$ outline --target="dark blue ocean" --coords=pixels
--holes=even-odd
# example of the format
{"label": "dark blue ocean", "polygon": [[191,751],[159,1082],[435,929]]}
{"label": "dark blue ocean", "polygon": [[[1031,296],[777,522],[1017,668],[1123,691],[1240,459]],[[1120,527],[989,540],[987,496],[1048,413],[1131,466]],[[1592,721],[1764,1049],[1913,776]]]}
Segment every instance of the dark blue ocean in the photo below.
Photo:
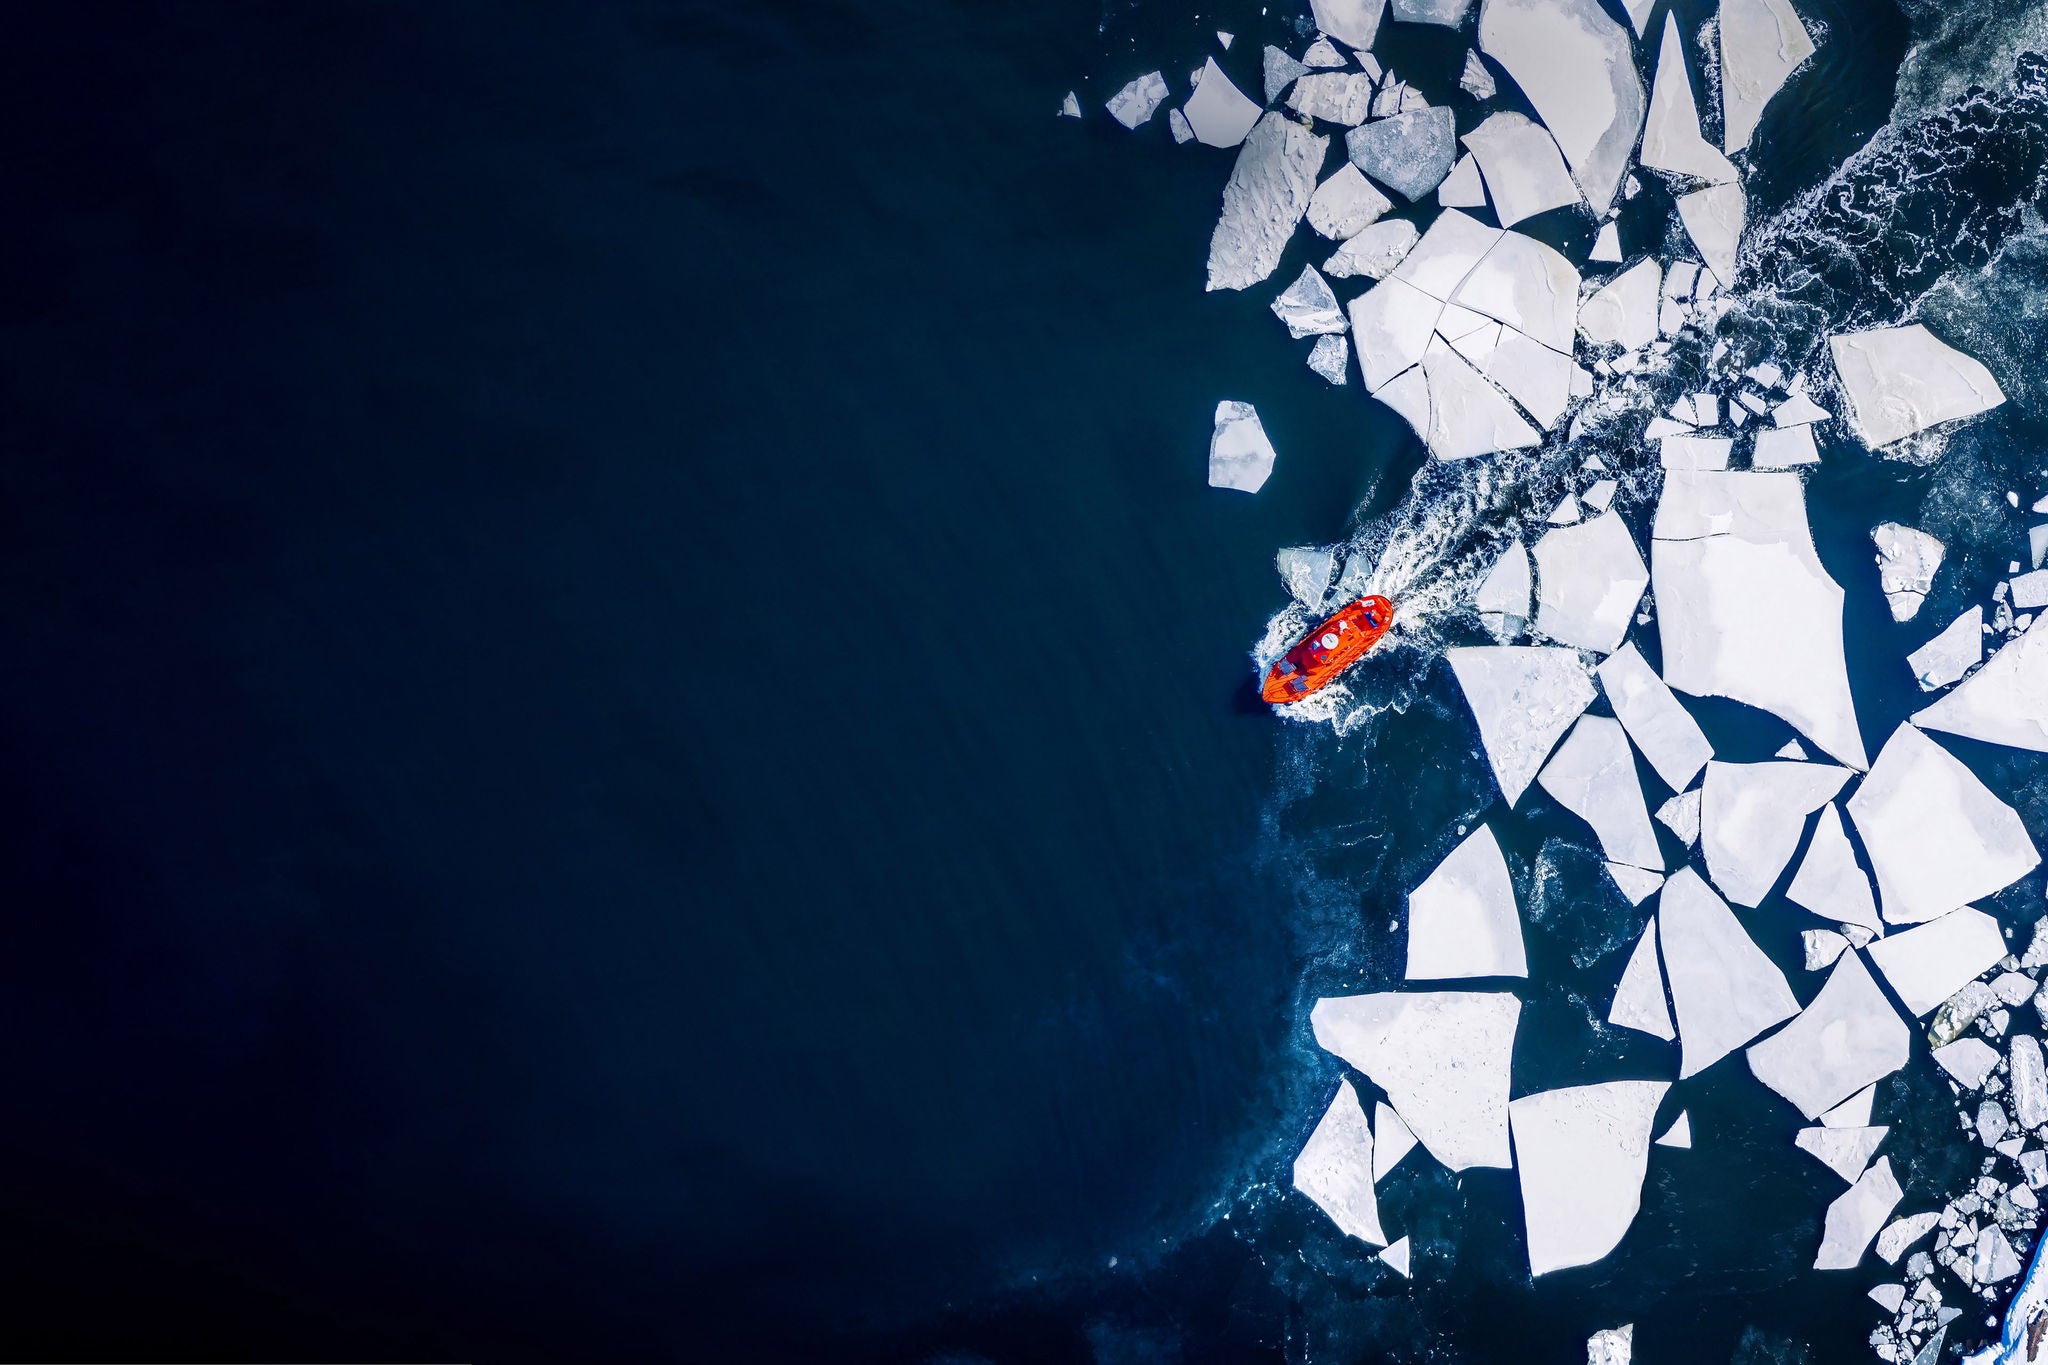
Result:
{"label": "dark blue ocean", "polygon": [[[1400,708],[1349,734],[1279,722],[1254,699],[1247,653],[1284,599],[1272,552],[1340,540],[1401,507],[1424,452],[1393,413],[1310,375],[1255,291],[1205,296],[1202,264],[1229,155],[1117,128],[1100,101],[1133,74],[1195,67],[1231,29],[1230,71],[1252,87],[1260,42],[1301,43],[1294,5],[649,0],[86,2],[18,14],[0,51],[0,807],[0,1246],[4,1359],[1097,1362],[1573,1360],[1590,1330],[1634,1319],[1640,1361],[1865,1361],[1870,1277],[1818,1283],[1805,1270],[1833,1176],[1789,1149],[1790,1116],[1740,1074],[1690,1093],[1699,1160],[1684,1181],[1653,1169],[1642,1221],[1611,1262],[1529,1286],[1510,1174],[1419,1175],[1387,1204],[1426,1248],[1400,1294],[1281,1188],[1339,1071],[1306,1040],[1311,999],[1385,970],[1377,928],[1490,791],[1465,712],[1440,661],[1404,655]],[[2040,468],[2041,403],[1976,428],[1931,469],[1846,457],[1816,478],[1816,538],[1849,597],[1865,734],[1884,734],[1914,699],[1879,663],[1920,640],[1886,621],[1861,538],[1879,517],[1946,518],[1958,563],[2003,570],[2003,489]],[[1868,0],[1811,0],[1822,53],[1770,111],[1753,215],[1808,192],[1890,120],[1909,43],[1924,114],[2012,66],[1990,31]],[[2036,102],[1949,132],[1959,182],[1997,210],[1961,227],[1943,198],[1913,231],[1974,243],[1921,268],[1961,281],[1931,307],[2007,321],[2047,306],[2048,250],[1980,270],[2039,198],[2048,118]],[[1204,486],[1211,412],[1220,397],[1253,400],[1282,455],[1255,499]],[[1530,946],[1537,969],[1617,971],[1635,929],[1567,897]],[[1535,1000],[1522,1049],[1540,1085],[1618,1060],[1580,1056],[1582,1000]],[[1833,252],[1784,290],[1828,317],[1896,302],[1875,264]],[[1464,40],[1425,32],[1400,50],[1424,90],[1454,85]],[[1890,1121],[1952,1140],[1946,1094],[1902,1077]],[[2032,373],[2041,344],[2025,324],[1984,341],[2001,379]],[[1514,865],[1527,874],[1573,826],[1540,806]],[[1728,750],[1781,743],[1730,710],[1701,716]],[[1960,569],[1924,619],[1946,621],[1981,584]],[[2040,768],[1988,751],[1970,761],[2036,790]],[[1090,117],[1052,118],[1071,87]],[[2039,914],[2039,874],[2012,895]]]}

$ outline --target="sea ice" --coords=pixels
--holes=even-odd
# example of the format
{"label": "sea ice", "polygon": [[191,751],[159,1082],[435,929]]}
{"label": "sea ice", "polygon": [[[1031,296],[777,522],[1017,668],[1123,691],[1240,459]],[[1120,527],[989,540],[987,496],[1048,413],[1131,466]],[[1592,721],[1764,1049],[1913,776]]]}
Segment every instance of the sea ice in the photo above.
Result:
{"label": "sea ice", "polygon": [[1304,53],[1302,60],[1308,68],[1318,70],[1341,68],[1346,65],[1345,57],[1327,37],[1319,36]]}
{"label": "sea ice", "polygon": [[1605,865],[1617,886],[1632,905],[1638,905],[1660,889],[1665,879],[1663,874],[1619,862],[1608,861]]}
{"label": "sea ice", "polygon": [[1355,1090],[1348,1079],[1341,1081],[1333,1101],[1293,1163],[1293,1186],[1320,1207],[1344,1233],[1378,1247],[1387,1241],[1381,1224],[1372,1177],[1373,1137]]}
{"label": "sea ice", "polygon": [[1868,765],[1848,684],[1842,637],[1843,591],[1826,573],[1813,549],[1802,485],[1796,473],[1674,472],[1667,473],[1653,529],[1652,568],[1666,680],[1674,689],[1700,696],[1723,696],[1762,708],[1784,719],[1835,758],[1859,769]]}
{"label": "sea ice", "polygon": [[1459,284],[1449,300],[1500,321],[1559,352],[1568,354],[1573,348],[1580,274],[1561,253],[1529,236],[1504,231]]}
{"label": "sea ice", "polygon": [[1627,350],[1641,349],[1656,340],[1658,304],[1663,270],[1655,259],[1646,258],[1609,282],[1587,299],[1578,317],[1578,329],[1593,343],[1618,345]]}
{"label": "sea ice", "polygon": [[1632,1339],[1632,1323],[1595,1332],[1587,1341],[1587,1365],[1631,1365]]}
{"label": "sea ice", "polygon": [[1131,81],[1107,102],[1106,108],[1118,122],[1133,130],[1149,121],[1170,92],[1161,72],[1154,71]]}
{"label": "sea ice", "polygon": [[1683,792],[1713,756],[1713,750],[1697,723],[1631,644],[1625,644],[1597,667],[1596,672],[1615,715],[1659,775],[1675,792]]}
{"label": "sea ice", "polygon": [[1320,337],[1311,349],[1307,361],[1310,369],[1333,385],[1345,385],[1348,379],[1349,345],[1347,337],[1330,335]]}
{"label": "sea ice", "polygon": [[1201,78],[1182,110],[1197,139],[1210,146],[1234,147],[1242,143],[1261,116],[1262,106],[1239,91],[1211,57],[1204,66]]}
{"label": "sea ice", "polygon": [[1689,1150],[1692,1146],[1692,1136],[1688,1112],[1682,1111],[1663,1135],[1655,1139],[1654,1145],[1663,1146],[1675,1149]]}
{"label": "sea ice", "polygon": [[1896,1219],[1878,1235],[1875,1249],[1880,1258],[1888,1264],[1895,1264],[1903,1253],[1935,1227],[1940,1219],[1939,1213],[1929,1212]]}
{"label": "sea ice", "polygon": [[1696,789],[1675,796],[1665,802],[1657,812],[1657,818],[1669,828],[1689,847],[1698,841],[1700,820],[1701,792]]}
{"label": "sea ice", "polygon": [[1505,228],[1544,211],[1580,203],[1581,195],[1553,138],[1543,127],[1519,113],[1501,112],[1490,115],[1462,139],[1481,169],[1500,224]]}
{"label": "sea ice", "polygon": [[1875,1094],[1874,1084],[1820,1116],[1821,1125],[1829,1127],[1854,1127],[1867,1126],[1871,1120]]}
{"label": "sea ice", "polygon": [[1657,922],[1653,914],[1626,965],[1607,1018],[1609,1023],[1649,1034],[1667,1041],[1675,1041],[1676,1035],[1667,1003],[1662,969],[1658,961],[1656,940]]}
{"label": "sea ice", "polygon": [[1378,1253],[1378,1258],[1405,1278],[1411,1278],[1411,1244],[1409,1236],[1405,1235]]}
{"label": "sea ice", "polygon": [[1310,0],[1315,26],[1323,33],[1360,52],[1367,52],[1373,47],[1385,7],[1385,0]]}
{"label": "sea ice", "polygon": [[1889,1130],[1886,1126],[1856,1128],[1811,1127],[1800,1130],[1795,1137],[1795,1145],[1818,1159],[1851,1185],[1857,1181]]}
{"label": "sea ice", "polygon": [[1393,379],[1423,360],[1443,309],[1441,301],[1415,288],[1397,275],[1384,280],[1349,303],[1351,327],[1367,389],[1376,394]]}
{"label": "sea ice", "polygon": [[2039,1042],[2031,1035],[2016,1035],[2010,1043],[2008,1080],[2012,1089],[2015,1121],[2020,1128],[2032,1130],[2048,1123],[2048,1071]]}
{"label": "sea ice", "polygon": [[1310,336],[1345,332],[1348,326],[1345,314],[1327,281],[1311,266],[1305,266],[1298,279],[1272,302],[1271,310],[1287,327],[1291,337],[1298,339]]}
{"label": "sea ice", "polygon": [[1413,203],[1435,188],[1449,172],[1456,154],[1454,114],[1447,108],[1425,108],[1405,112],[1352,129],[1345,138],[1350,159],[1367,174],[1403,195]]}
{"label": "sea ice", "polygon": [[1789,0],[1721,0],[1719,23],[1724,111],[1724,150],[1731,154],[1748,146],[1767,104],[1794,71],[1814,52],[1814,45]]}
{"label": "sea ice", "polygon": [[1217,406],[1209,458],[1209,486],[1257,493],[1270,475],[1276,455],[1252,404],[1226,399]]}
{"label": "sea ice", "polygon": [[1529,556],[1522,542],[1517,538],[1500,557],[1474,594],[1473,603],[1496,638],[1503,638],[1519,631],[1529,616],[1533,581]]}
{"label": "sea ice", "polygon": [[[1983,614],[1981,607],[1974,607],[1960,616],[1939,634],[1908,656],[1907,661],[1923,691],[1934,691],[1958,681],[1982,660]],[[1915,723],[1927,728],[1946,729],[1931,719],[1929,711],[1923,711],[1914,717]],[[2048,730],[2043,731],[2042,744],[2048,747]]]}
{"label": "sea ice", "polygon": [[1312,197],[1329,139],[1314,134],[1279,112],[1268,112],[1244,141],[1223,194],[1223,209],[1212,239],[1208,264],[1208,290],[1245,288],[1270,276]]}
{"label": "sea ice", "polygon": [[1460,210],[1445,210],[1431,224],[1428,230],[1391,276],[1440,301],[1449,302],[1482,259],[1506,235],[1502,229],[1487,226]]}
{"label": "sea ice", "polygon": [[1060,116],[1078,119],[1082,117],[1082,109],[1077,94],[1071,90],[1064,98],[1059,112]]}
{"label": "sea ice", "polygon": [[1511,994],[1466,992],[1397,992],[1321,999],[1312,1010],[1312,1025],[1318,1044],[1347,1062],[1382,1088],[1421,1144],[1442,1164],[1454,1172],[1477,1166],[1504,1168],[1511,1166],[1507,1116],[1510,1064],[1521,1002]]}
{"label": "sea ice", "polygon": [[1329,550],[1306,547],[1291,547],[1280,550],[1276,556],[1276,570],[1292,596],[1312,611],[1321,610],[1336,568],[1335,557]]}
{"label": "sea ice", "polygon": [[1617,225],[1611,221],[1601,226],[1589,254],[1589,260],[1598,263],[1620,263],[1623,259]]}
{"label": "sea ice", "polygon": [[1688,867],[1675,872],[1661,892],[1658,921],[1663,960],[1667,968],[1681,1044],[1681,1078],[1692,1076],[1770,1027],[1798,1013],[1799,1007],[1780,969],[1759,949],[1723,901]]}
{"label": "sea ice", "polygon": [[1762,1083],[1792,1102],[1806,1118],[1815,1119],[1858,1090],[1902,1068],[1911,1056],[1912,1031],[1886,998],[1856,952],[1843,955],[1812,1002],[1787,1027],[1748,1048],[1749,1067]]}
{"label": "sea ice", "polygon": [[1168,124],[1175,144],[1184,144],[1195,139],[1194,131],[1180,108],[1169,111]]}
{"label": "sea ice", "polygon": [[1362,73],[1333,71],[1307,74],[1297,79],[1288,97],[1288,108],[1302,115],[1347,127],[1355,127],[1365,122],[1370,115],[1374,94],[1374,83],[1371,77]]}
{"label": "sea ice", "polygon": [[1788,429],[1813,423],[1831,418],[1832,414],[1820,406],[1804,393],[1794,393],[1791,397],[1773,407],[1771,413],[1774,426],[1779,429]]}
{"label": "sea ice", "polygon": [[1980,910],[1968,906],[1909,930],[1884,937],[1870,945],[1868,953],[1897,996],[1916,1017],[1934,1011],[1956,991],[1995,965],[2005,953],[2005,943],[1996,921]]}
{"label": "sea ice", "polygon": [[1752,467],[1761,470],[1788,469],[1819,462],[1819,454],[1808,424],[1780,429],[1765,429],[1757,431],[1752,456]]}
{"label": "sea ice", "polygon": [[1448,175],[1438,187],[1438,201],[1444,207],[1483,208],[1486,203],[1486,191],[1476,159],[1469,152],[1459,158]]}
{"label": "sea ice", "polygon": [[1708,763],[1703,789],[1701,823],[1703,852],[1715,884],[1736,904],[1754,908],[1767,895],[1798,847],[1807,816],[1827,803],[1852,775],[1844,768],[1819,763],[1774,761],[1746,764],[1715,762]]}
{"label": "sea ice", "polygon": [[1384,279],[1396,269],[1419,241],[1420,233],[1414,224],[1403,218],[1375,223],[1346,240],[1336,253],[1324,263],[1323,270],[1331,278],[1367,277],[1376,280]]}
{"label": "sea ice", "polygon": [[1967,1037],[1932,1050],[1932,1058],[1966,1090],[1977,1090],[1997,1066],[1999,1059],[1997,1052],[1979,1038]]}
{"label": "sea ice", "polygon": [[1861,1261],[1869,1245],[1903,1196],[1886,1158],[1879,1158],[1849,1190],[1834,1200],[1827,1211],[1823,1239],[1814,1266],[1815,1270],[1854,1269]]}
{"label": "sea ice", "polygon": [[1509,1106],[1525,1214],[1531,1275],[1597,1262],[1618,1246],[1638,1212],[1655,1112],[1669,1086],[1662,1081],[1619,1081],[1539,1092],[1512,1101]]}
{"label": "sea ice", "polygon": [[1822,970],[1835,963],[1849,946],[1848,941],[1842,934],[1828,930],[1804,930],[1801,934],[1804,956],[1803,967],[1808,971]]}
{"label": "sea ice", "polygon": [[1746,219],[1746,195],[1738,183],[1716,185],[1679,196],[1676,205],[1683,225],[1721,288],[1731,288],[1734,282],[1739,244]]}
{"label": "sea ice", "polygon": [[1497,93],[1496,84],[1490,72],[1486,69],[1477,52],[1468,49],[1460,79],[1460,87],[1476,100],[1483,102],[1494,98]]}
{"label": "sea ice", "polygon": [[1548,531],[1534,546],[1539,588],[1536,629],[1555,640],[1597,653],[1610,653],[1622,643],[1637,605],[1649,583],[1649,574],[1626,526],[1618,514],[1609,511],[1580,524]]}
{"label": "sea ice", "polygon": [[1527,972],[1518,907],[1508,868],[1492,829],[1483,823],[1450,853],[1408,897],[1409,915],[1406,978],[1412,981],[1497,976],[1525,977]]}
{"label": "sea ice", "polygon": [[1974,359],[1940,341],[1921,324],[1830,336],[1834,364],[1849,402],[1850,424],[1867,446],[1877,449],[1939,424],[1987,411],[2005,402],[2005,396],[1988,369]]}
{"label": "sea ice", "polygon": [[1554,428],[1562,417],[1572,397],[1574,367],[1569,357],[1537,342],[1510,327],[1500,327],[1497,342],[1478,337],[1481,355],[1472,356],[1469,342],[1452,342],[1452,346],[1481,367],[1486,376],[1510,395],[1546,430]]}
{"label": "sea ice", "polygon": [[1488,759],[1508,805],[1512,808],[1538,772],[1553,746],[1594,698],[1593,682],[1575,650],[1560,648],[1505,646],[1450,648],[1445,654],[1474,714]]}
{"label": "sea ice", "polygon": [[1945,554],[1945,547],[1941,541],[1925,532],[1893,522],[1883,522],[1872,531],[1872,539],[1877,549],[1876,561],[1880,571],[1880,584],[1894,620],[1902,623],[1917,615]]}
{"label": "sea ice", "polygon": [[1472,0],[1391,0],[1392,15],[1397,21],[1432,24],[1458,29],[1471,7]]}
{"label": "sea ice", "polygon": [[1832,802],[1823,808],[1807,853],[1786,892],[1787,899],[1816,915],[1842,923],[1864,926],[1874,936],[1882,933],[1883,928],[1868,877],[1857,863],[1837,808]]}
{"label": "sea ice", "polygon": [[1614,201],[1642,126],[1647,102],[1627,31],[1610,19],[1596,0],[1484,0],[1479,21],[1479,47],[1512,75],[1556,141],[1595,215],[1604,214]]}
{"label": "sea ice", "polygon": [[1606,511],[1618,490],[1618,483],[1611,479],[1602,479],[1594,482],[1587,490],[1581,500],[1584,505],[1597,511]]}
{"label": "sea ice", "polygon": [[1728,159],[1701,136],[1698,114],[1675,14],[1667,14],[1639,159],[1645,167],[1715,184],[1739,181],[1739,172]]}
{"label": "sea ice", "polygon": [[1498,389],[1441,340],[1426,353],[1420,369],[1425,382],[1426,425],[1418,423],[1415,405],[1395,401],[1393,384],[1377,394],[1409,420],[1437,459],[1456,460],[1539,445],[1542,437]]}
{"label": "sea ice", "polygon": [[2048,753],[2048,627],[2042,626],[2047,617],[2038,617],[2022,635],[2002,646],[1976,674],[1911,718],[1915,725],[2001,745]]}
{"label": "sea ice", "polygon": [[1539,784],[1560,804],[1587,822],[1593,829],[1607,860],[1645,869],[1661,870],[1663,861],[1636,774],[1633,755],[1621,725],[1610,718],[1583,715],[1539,775]]}
{"label": "sea ice", "polygon": [[1310,68],[1275,46],[1268,45],[1263,48],[1263,82],[1266,101],[1270,105],[1298,78],[1308,73]]}
{"label": "sea ice", "polygon": [[2019,1274],[2023,1267],[2013,1248],[2000,1229],[1986,1226],[1979,1231],[1975,1245],[1972,1269],[1974,1282],[1979,1285],[1993,1284]]}
{"label": "sea ice", "polygon": [[2016,609],[2037,609],[2048,605],[2048,570],[2036,570],[2011,579],[2009,584],[2011,605]]}
{"label": "sea ice", "polygon": [[1363,174],[1347,161],[1317,188],[1310,200],[1306,216],[1311,227],[1326,238],[1341,241],[1348,240],[1381,218],[1391,207],[1391,202],[1366,180]]}
{"label": "sea ice", "polygon": [[1416,1140],[1398,1113],[1383,1101],[1376,1104],[1373,1127],[1375,1138],[1372,1165],[1372,1179],[1377,1186],[1416,1145]]}
{"label": "sea ice", "polygon": [[2001,890],[2038,865],[2040,857],[2017,813],[1982,784],[1967,767],[1918,729],[1907,723],[1895,730],[1863,784],[1846,805],[1873,866],[1883,918],[1893,924],[1916,924]]}
{"label": "sea ice", "polygon": [[1660,463],[1665,469],[1692,472],[1722,471],[1728,467],[1733,447],[1733,438],[1678,434],[1670,434],[1659,438]]}

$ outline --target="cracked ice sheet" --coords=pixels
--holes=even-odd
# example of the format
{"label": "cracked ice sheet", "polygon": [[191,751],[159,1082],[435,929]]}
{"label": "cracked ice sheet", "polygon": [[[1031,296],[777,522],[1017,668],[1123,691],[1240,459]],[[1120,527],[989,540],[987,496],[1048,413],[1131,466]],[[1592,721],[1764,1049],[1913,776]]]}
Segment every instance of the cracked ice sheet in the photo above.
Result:
{"label": "cracked ice sheet", "polygon": [[1747,1057],[1752,1071],[1762,1083],[1792,1102],[1807,1119],[1815,1119],[1858,1090],[1902,1068],[1911,1056],[1912,1031],[1898,1015],[1853,949],[1840,958],[1820,992],[1793,1022],[1772,1036],[1749,1047]]}
{"label": "cracked ice sheet", "polygon": [[1485,54],[1501,64],[1516,81],[1556,141],[1595,215],[1603,214],[1614,201],[1642,126],[1647,104],[1627,31],[1608,17],[1596,0],[1484,0],[1479,21],[1479,46]]}
{"label": "cracked ice sheet", "polygon": [[1660,894],[1659,931],[1681,1043],[1681,1079],[1694,1075],[1772,1026],[1798,1013],[1799,1007],[1781,971],[1761,951],[1725,904],[1689,866],[1672,875]]}
{"label": "cracked ice sheet", "polygon": [[1308,208],[1330,139],[1313,134],[1277,111],[1262,117],[1243,144],[1223,193],[1223,208],[1210,244],[1207,290],[1242,289],[1267,278],[1277,266],[1287,244]]}
{"label": "cracked ice sheet", "polygon": [[1633,644],[1626,644],[1599,665],[1596,672],[1617,718],[1658,774],[1674,792],[1683,792],[1713,756],[1713,750],[1697,723],[1644,660]]}
{"label": "cracked ice sheet", "polygon": [[1829,342],[1837,373],[1849,402],[1849,422],[1859,437],[1874,450],[1939,424],[1984,412],[2003,404],[2005,396],[1988,369],[1968,355],[1945,344],[1920,324],[1831,336]]}
{"label": "cracked ice sheet", "polygon": [[1849,1190],[1832,1202],[1826,1214],[1823,1240],[1813,1267],[1818,1270],[1854,1269],[1862,1260],[1871,1243],[1903,1196],[1886,1158],[1879,1158]]}
{"label": "cracked ice sheet", "polygon": [[1796,474],[1722,471],[1672,471],[1666,474],[1653,529],[1652,574],[1667,684],[1694,695],[1727,697],[1777,714],[1837,759],[1859,770],[1868,766],[1849,688],[1842,638],[1843,591],[1827,574],[1813,549],[1802,484]]}
{"label": "cracked ice sheet", "polygon": [[1795,1138],[1795,1145],[1814,1156],[1852,1186],[1862,1173],[1889,1130],[1888,1125],[1856,1128],[1811,1127],[1799,1131]]}
{"label": "cracked ice sheet", "polygon": [[1701,830],[1703,851],[1714,883],[1736,904],[1754,908],[1767,895],[1799,846],[1807,816],[1827,803],[1849,779],[1849,770],[1820,763],[1775,761],[1747,764],[1715,762],[1708,763],[1703,789]]}
{"label": "cracked ice sheet", "polygon": [[1413,224],[1403,218],[1373,223],[1348,239],[1323,265],[1323,272],[1331,278],[1364,277],[1382,281],[1400,265],[1419,240],[1420,234]]}
{"label": "cracked ice sheet", "polygon": [[1877,940],[1866,951],[1899,998],[1916,1017],[1931,1013],[1962,987],[1995,965],[2007,953],[2004,939],[1996,921],[1975,907],[1965,907],[1906,931]]}
{"label": "cracked ice sheet", "polygon": [[1538,780],[1546,792],[1592,827],[1607,860],[1661,872],[1663,861],[1636,775],[1633,755],[1621,725],[1610,718],[1584,715],[1542,771]]}
{"label": "cracked ice sheet", "polygon": [[2039,864],[2040,857],[2017,813],[1981,783],[1969,769],[1916,727],[1904,723],[1893,734],[1861,787],[1846,804],[1875,872],[1882,917],[1892,924],[1917,924],[2004,889]]}
{"label": "cracked ice sheet", "polygon": [[1373,1136],[1354,1088],[1348,1079],[1341,1081],[1337,1093],[1293,1164],[1293,1186],[1320,1207],[1344,1233],[1378,1247],[1387,1241],[1379,1216],[1373,1178]]}
{"label": "cracked ice sheet", "polygon": [[1730,183],[1712,186],[1680,196],[1677,201],[1677,208],[1683,224],[1721,289],[1731,288],[1734,282],[1741,235],[1746,222],[1746,195],[1739,184]]}
{"label": "cracked ice sheet", "polygon": [[1508,227],[1535,214],[1581,202],[1581,196],[1551,135],[1540,125],[1516,112],[1500,112],[1491,115],[1462,138],[1482,173],[1502,227]]}
{"label": "cracked ice sheet", "polygon": [[1580,274],[1559,251],[1520,233],[1504,232],[1459,284],[1450,301],[1499,320],[1552,349],[1568,354],[1573,348]]}
{"label": "cracked ice sheet", "polygon": [[1317,1044],[1346,1061],[1382,1088],[1418,1141],[1442,1164],[1454,1172],[1474,1167],[1508,1168],[1511,1163],[1508,1127],[1509,1070],[1521,1002],[1511,994],[1468,992],[1394,992],[1319,999],[1311,1014]]}
{"label": "cracked ice sheet", "polygon": [[1495,976],[1526,977],[1527,973],[1519,912],[1511,877],[1492,828],[1482,824],[1450,853],[1408,897],[1407,979],[1413,981]]}
{"label": "cracked ice sheet", "polygon": [[1548,531],[1534,546],[1538,586],[1537,630],[1559,642],[1597,653],[1610,653],[1621,645],[1650,577],[1624,521],[1612,510],[1585,522]]}
{"label": "cracked ice sheet", "polygon": [[1670,1085],[1660,1081],[1619,1081],[1540,1092],[1517,1099],[1509,1105],[1523,1203],[1532,1276],[1597,1262],[1611,1252],[1624,1237],[1638,1212],[1655,1112]]}
{"label": "cracked ice sheet", "polygon": [[1593,700],[1594,686],[1576,650],[1526,646],[1488,646],[1447,649],[1446,657],[1474,715],[1483,746],[1507,804],[1513,808],[1558,740]]}
{"label": "cracked ice sheet", "polygon": [[[1953,691],[1911,717],[1915,725],[2001,745],[2048,753],[2048,625],[2048,613],[2037,617],[2024,634],[2002,646],[1984,666]],[[1971,617],[1967,616],[1924,649],[1946,639]],[[1958,658],[1970,647],[1958,641],[1954,647]],[[1974,618],[1981,624],[1981,607]]]}
{"label": "cracked ice sheet", "polygon": [[[1524,418],[1504,394],[1441,340],[1427,350],[1420,369],[1427,385],[1427,425],[1416,427],[1435,458],[1442,460],[1466,459],[1506,450],[1527,448],[1541,444],[1541,435]],[[1387,402],[1415,425],[1415,415],[1389,398]]]}

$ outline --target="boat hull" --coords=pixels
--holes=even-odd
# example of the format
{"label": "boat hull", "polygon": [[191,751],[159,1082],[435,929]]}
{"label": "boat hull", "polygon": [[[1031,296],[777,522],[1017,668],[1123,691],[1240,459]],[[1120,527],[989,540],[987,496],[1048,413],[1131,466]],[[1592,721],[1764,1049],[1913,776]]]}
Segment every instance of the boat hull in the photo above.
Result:
{"label": "boat hull", "polygon": [[1393,604],[1382,596],[1367,596],[1345,607],[1319,625],[1272,667],[1261,688],[1262,699],[1276,706],[1297,703],[1326,687],[1374,647],[1392,625]]}

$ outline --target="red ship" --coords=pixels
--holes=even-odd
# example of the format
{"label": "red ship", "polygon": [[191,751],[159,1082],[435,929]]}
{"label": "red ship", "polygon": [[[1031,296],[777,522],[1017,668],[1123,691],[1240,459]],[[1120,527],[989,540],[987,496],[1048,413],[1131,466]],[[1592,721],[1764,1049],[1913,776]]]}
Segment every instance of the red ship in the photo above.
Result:
{"label": "red ship", "polygon": [[1345,607],[1319,625],[1275,664],[1264,681],[1261,696],[1272,705],[1297,703],[1328,685],[1372,648],[1392,626],[1393,604],[1383,596],[1367,596]]}

